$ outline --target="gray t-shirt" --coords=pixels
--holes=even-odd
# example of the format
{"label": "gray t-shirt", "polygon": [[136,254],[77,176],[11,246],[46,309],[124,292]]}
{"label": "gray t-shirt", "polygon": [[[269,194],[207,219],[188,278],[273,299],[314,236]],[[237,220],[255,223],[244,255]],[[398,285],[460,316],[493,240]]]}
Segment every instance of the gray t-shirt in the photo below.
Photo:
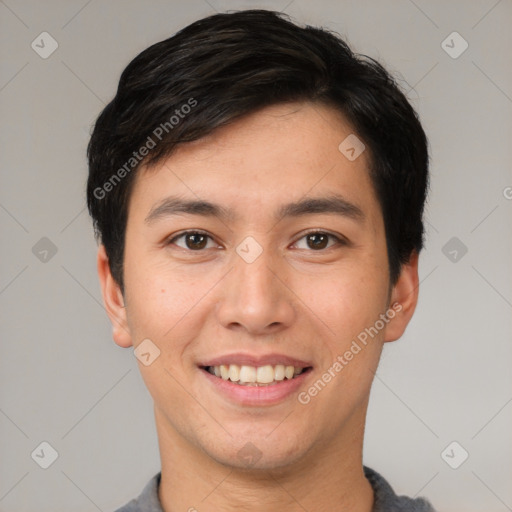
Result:
{"label": "gray t-shirt", "polygon": [[[365,475],[371,484],[374,491],[374,506],[372,512],[436,512],[430,503],[423,498],[418,498],[414,499],[404,496],[397,496],[386,480],[378,473],[370,468],[363,466]],[[124,506],[114,512],[163,512],[158,497],[158,488],[160,481],[161,473],[158,473],[149,481],[138,498],[134,499]]]}

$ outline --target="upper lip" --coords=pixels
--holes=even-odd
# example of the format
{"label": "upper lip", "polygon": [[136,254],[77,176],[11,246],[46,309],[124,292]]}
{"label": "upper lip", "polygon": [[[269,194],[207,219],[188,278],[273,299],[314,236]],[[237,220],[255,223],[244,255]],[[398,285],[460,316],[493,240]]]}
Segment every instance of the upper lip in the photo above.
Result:
{"label": "upper lip", "polygon": [[212,366],[228,365],[233,364],[258,367],[268,365],[272,365],[273,366],[281,364],[287,366],[292,366],[300,368],[312,367],[312,363],[282,354],[272,353],[262,355],[258,355],[243,353],[231,353],[218,356],[216,356],[201,362],[199,366],[205,367]]}

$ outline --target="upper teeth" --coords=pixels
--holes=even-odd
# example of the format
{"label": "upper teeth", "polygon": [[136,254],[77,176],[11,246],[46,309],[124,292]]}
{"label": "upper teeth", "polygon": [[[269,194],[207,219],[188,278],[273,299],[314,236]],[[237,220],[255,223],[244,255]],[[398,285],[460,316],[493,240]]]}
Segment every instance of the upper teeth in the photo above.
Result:
{"label": "upper teeth", "polygon": [[225,380],[231,380],[232,382],[247,383],[268,384],[277,381],[281,381],[285,379],[291,379],[303,371],[303,367],[296,367],[289,365],[266,365],[257,367],[242,365],[233,364],[229,365],[224,365],[208,367],[209,372]]}

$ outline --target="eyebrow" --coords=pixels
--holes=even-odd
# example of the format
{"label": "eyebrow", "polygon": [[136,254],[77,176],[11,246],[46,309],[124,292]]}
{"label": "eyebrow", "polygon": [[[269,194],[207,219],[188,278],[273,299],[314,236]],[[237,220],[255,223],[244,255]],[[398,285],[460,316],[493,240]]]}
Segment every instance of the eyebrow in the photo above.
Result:
{"label": "eyebrow", "polygon": [[[296,217],[313,214],[337,214],[361,223],[365,220],[365,214],[361,208],[339,195],[332,195],[325,197],[307,198],[281,206],[275,215],[277,221],[287,217]],[[220,205],[202,200],[189,200],[176,197],[167,197],[152,208],[145,219],[145,223],[150,224],[160,219],[175,215],[184,214],[218,218],[224,221],[232,221],[238,217],[233,211]]]}

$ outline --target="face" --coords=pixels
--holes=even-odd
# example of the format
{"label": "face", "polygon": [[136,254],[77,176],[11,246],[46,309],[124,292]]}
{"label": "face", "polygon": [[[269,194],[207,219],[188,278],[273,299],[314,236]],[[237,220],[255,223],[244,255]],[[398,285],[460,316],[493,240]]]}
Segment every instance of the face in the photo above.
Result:
{"label": "face", "polygon": [[99,268],[105,301],[114,325],[114,338],[119,345],[140,347],[141,352],[160,355],[148,366],[138,362],[143,378],[154,400],[159,433],[224,465],[243,466],[250,460],[254,468],[283,467],[328,451],[340,452],[348,437],[362,432],[370,388],[384,342],[400,337],[415,308],[417,284],[417,259],[406,265],[395,287],[390,288],[383,216],[369,177],[367,152],[350,161],[337,147],[353,131],[343,118],[329,107],[306,103],[269,107],[221,129],[206,138],[180,147],[167,161],[138,173],[129,204],[124,263],[125,297],[110,276],[104,251],[100,247]]}

